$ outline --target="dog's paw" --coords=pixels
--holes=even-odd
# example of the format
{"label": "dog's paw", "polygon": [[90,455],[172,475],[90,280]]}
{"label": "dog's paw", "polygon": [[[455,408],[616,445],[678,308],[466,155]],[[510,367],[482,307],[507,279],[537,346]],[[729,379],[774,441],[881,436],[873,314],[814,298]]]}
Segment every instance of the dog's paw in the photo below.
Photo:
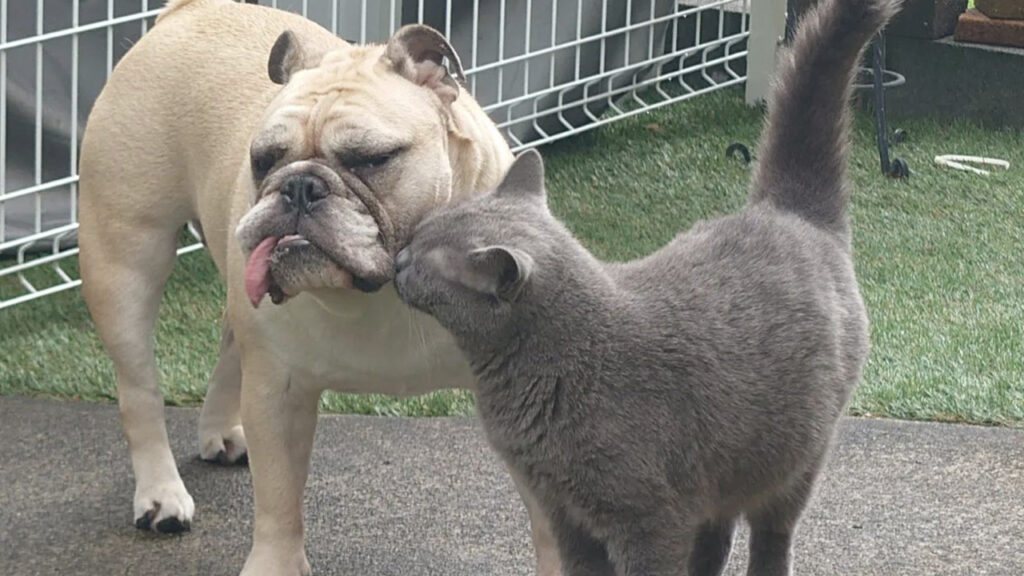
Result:
{"label": "dog's paw", "polygon": [[244,465],[248,463],[247,448],[246,440],[242,426],[233,426],[223,431],[214,427],[200,430],[200,456],[204,461],[226,465]]}
{"label": "dog's paw", "polygon": [[173,534],[189,531],[195,508],[193,500],[180,480],[176,482],[169,482],[148,488],[140,486],[137,488],[134,503],[135,526],[140,529],[165,534]]}

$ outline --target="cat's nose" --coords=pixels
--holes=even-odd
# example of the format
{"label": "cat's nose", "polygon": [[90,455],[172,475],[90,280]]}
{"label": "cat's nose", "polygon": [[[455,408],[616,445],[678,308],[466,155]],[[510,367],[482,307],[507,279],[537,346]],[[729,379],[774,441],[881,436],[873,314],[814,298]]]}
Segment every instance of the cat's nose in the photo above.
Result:
{"label": "cat's nose", "polygon": [[397,255],[395,259],[395,267],[396,273],[400,272],[410,264],[412,260],[412,257],[409,249],[404,247]]}

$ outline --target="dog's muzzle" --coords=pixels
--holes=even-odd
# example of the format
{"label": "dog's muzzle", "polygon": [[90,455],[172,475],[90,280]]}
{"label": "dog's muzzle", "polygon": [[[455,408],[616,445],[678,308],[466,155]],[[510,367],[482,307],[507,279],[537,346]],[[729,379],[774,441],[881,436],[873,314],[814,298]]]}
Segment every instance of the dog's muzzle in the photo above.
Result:
{"label": "dog's muzzle", "polygon": [[280,193],[290,208],[309,214],[325,198],[331,193],[327,184],[320,176],[309,173],[300,173],[292,176],[282,185]]}

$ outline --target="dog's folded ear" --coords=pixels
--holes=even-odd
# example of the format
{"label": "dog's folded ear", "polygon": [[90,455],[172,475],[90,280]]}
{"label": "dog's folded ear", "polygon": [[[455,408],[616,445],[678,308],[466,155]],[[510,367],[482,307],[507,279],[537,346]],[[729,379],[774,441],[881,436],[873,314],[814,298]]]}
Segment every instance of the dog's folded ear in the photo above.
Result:
{"label": "dog's folded ear", "polygon": [[312,53],[303,47],[295,34],[289,30],[286,30],[279,35],[272,48],[268,60],[267,69],[270,80],[276,84],[282,85],[287,83],[296,72],[317,66],[322,58],[324,53]]}
{"label": "dog's folded ear", "polygon": [[[436,30],[424,25],[414,24],[401,27],[388,42],[384,56],[394,71],[415,83],[433,89],[444,104],[449,105],[456,100],[459,94],[460,84],[465,85],[465,79],[461,61],[446,38]],[[448,61],[448,68],[444,63],[445,57]]]}

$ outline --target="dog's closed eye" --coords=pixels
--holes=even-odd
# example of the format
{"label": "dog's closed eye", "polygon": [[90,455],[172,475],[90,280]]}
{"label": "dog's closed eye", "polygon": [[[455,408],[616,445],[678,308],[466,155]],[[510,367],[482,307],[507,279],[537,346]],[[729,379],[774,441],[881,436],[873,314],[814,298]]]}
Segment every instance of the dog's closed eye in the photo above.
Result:
{"label": "dog's closed eye", "polygon": [[406,149],[403,147],[397,147],[385,151],[379,152],[349,150],[338,155],[339,162],[349,170],[358,171],[371,171],[382,167],[392,161]]}
{"label": "dog's closed eye", "polygon": [[286,152],[285,148],[278,146],[274,146],[266,148],[256,149],[252,151],[250,160],[251,164],[251,169],[254,180],[259,181],[263,180],[271,170],[284,156]]}

